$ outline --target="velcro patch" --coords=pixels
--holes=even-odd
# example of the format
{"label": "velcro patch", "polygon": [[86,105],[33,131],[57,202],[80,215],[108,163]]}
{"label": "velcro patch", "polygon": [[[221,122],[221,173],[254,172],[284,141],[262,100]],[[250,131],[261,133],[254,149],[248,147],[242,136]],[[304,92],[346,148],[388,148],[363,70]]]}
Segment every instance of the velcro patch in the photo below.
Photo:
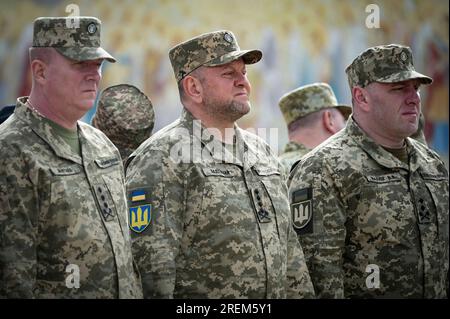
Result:
{"label": "velcro patch", "polygon": [[111,166],[116,165],[120,162],[120,159],[116,157],[111,157],[107,158],[95,159],[95,163],[101,168],[107,168]]}
{"label": "velcro patch", "polygon": [[73,175],[77,174],[81,172],[81,168],[74,166],[66,166],[68,167],[63,167],[53,168],[55,167],[50,168],[51,172],[55,175],[62,176]]}
{"label": "velcro patch", "polygon": [[152,216],[152,206],[150,203],[150,194],[144,189],[140,188],[129,191],[127,196],[128,200],[129,212],[129,225],[130,229],[136,233],[141,233],[150,225]]}
{"label": "velcro patch", "polygon": [[387,183],[398,182],[402,180],[402,177],[397,174],[386,174],[384,175],[378,175],[366,176],[366,178],[369,182],[378,183]]}
{"label": "velcro patch", "polygon": [[291,208],[293,224],[294,228],[298,235],[313,233],[313,222],[311,222],[313,219],[312,193],[312,188],[305,188],[297,190],[292,193],[292,199]]}
{"label": "velcro patch", "polygon": [[234,166],[232,165],[223,165],[218,164],[209,167],[205,167],[202,169],[205,176],[212,176],[231,177],[240,176],[241,174],[240,170]]}

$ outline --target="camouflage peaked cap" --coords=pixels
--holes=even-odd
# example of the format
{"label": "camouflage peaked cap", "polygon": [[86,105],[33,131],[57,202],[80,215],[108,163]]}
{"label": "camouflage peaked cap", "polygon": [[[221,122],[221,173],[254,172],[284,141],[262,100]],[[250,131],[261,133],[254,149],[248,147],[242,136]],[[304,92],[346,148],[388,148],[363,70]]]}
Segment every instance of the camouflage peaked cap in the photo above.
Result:
{"label": "camouflage peaked cap", "polygon": [[141,144],[145,140],[151,135],[154,125],[154,112],[152,104],[147,96],[134,86],[126,84],[119,84],[105,89],[101,92],[97,106],[97,110],[92,120],[92,125],[105,133],[108,137],[118,148],[121,152],[122,158],[124,153],[129,152],[125,158]]}
{"label": "camouflage peaked cap", "polygon": [[202,65],[207,66],[216,66],[229,63],[242,57],[245,64],[252,64],[258,62],[262,57],[262,52],[258,50],[241,50],[234,35],[231,31],[222,30],[203,34],[181,43],[169,50],[169,56],[177,82],[181,80],[187,75]]}
{"label": "camouflage peaked cap", "polygon": [[364,87],[373,82],[392,83],[413,79],[419,79],[422,84],[431,84],[433,79],[415,71],[413,64],[413,58],[411,49],[406,46],[394,44],[371,47],[367,49],[358,56],[353,61],[346,69],[347,74],[350,87],[357,86]]}
{"label": "camouflage peaked cap", "polygon": [[112,62],[117,62],[114,58],[100,46],[100,38],[101,24],[100,20],[94,17],[41,17],[34,20],[33,41],[32,47],[54,47],[58,52],[66,57],[76,61],[93,60],[102,58]]}
{"label": "camouflage peaked cap", "polygon": [[279,106],[288,125],[298,119],[310,114],[326,108],[336,107],[343,115],[347,119],[351,112],[351,107],[346,105],[339,105],[332,89],[327,83],[314,83],[300,87],[283,95],[279,101]]}

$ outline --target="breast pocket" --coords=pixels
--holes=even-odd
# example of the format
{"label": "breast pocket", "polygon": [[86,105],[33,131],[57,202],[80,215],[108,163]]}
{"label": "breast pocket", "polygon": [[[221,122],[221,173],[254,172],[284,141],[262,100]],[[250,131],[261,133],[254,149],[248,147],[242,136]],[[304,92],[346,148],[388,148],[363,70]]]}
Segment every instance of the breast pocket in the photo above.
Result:
{"label": "breast pocket", "polygon": [[50,201],[51,209],[62,213],[67,212],[75,208],[81,208],[89,203],[86,202],[86,192],[90,193],[89,185],[88,185],[87,180],[79,165],[71,165],[69,166],[65,166],[54,168],[49,168],[52,174],[51,183],[51,190]]}
{"label": "breast pocket", "polygon": [[206,223],[209,218],[216,219],[216,222],[223,224],[230,224],[240,219],[237,215],[246,206],[241,199],[248,197],[247,192],[244,186],[240,168],[234,165],[228,164],[215,164],[215,165],[202,168],[203,178],[203,182],[202,215],[207,213]]}
{"label": "breast pocket", "polygon": [[399,173],[380,174],[366,175],[361,186],[361,190],[360,194],[356,194],[353,199],[356,203],[356,210],[351,213],[349,223],[353,225],[349,228],[359,229],[358,235],[364,238],[360,240],[365,240],[372,242],[398,244],[403,241],[407,241],[406,233],[414,232],[414,208],[410,198],[405,178]]}

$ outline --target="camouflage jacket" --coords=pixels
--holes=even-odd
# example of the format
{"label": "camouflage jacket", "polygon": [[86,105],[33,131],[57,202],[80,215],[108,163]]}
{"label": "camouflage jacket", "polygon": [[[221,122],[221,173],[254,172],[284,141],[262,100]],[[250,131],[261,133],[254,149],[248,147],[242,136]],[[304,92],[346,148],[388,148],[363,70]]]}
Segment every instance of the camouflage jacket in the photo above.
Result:
{"label": "camouflage jacket", "polygon": [[[281,175],[279,162],[266,144],[256,136],[236,127],[237,145],[243,145],[245,149],[242,163],[220,153],[221,142],[214,139],[206,144],[208,131],[184,109],[181,118],[152,136],[131,155],[126,175],[132,234],[132,247],[142,278],[145,298],[286,298],[313,297],[314,293],[303,255],[291,222],[285,177]],[[201,153],[201,158],[194,156]]]}
{"label": "camouflage jacket", "polygon": [[382,298],[445,298],[448,283],[448,223],[449,203],[448,172],[436,153],[414,140],[407,137],[410,162],[409,166],[400,161],[369,138],[350,117],[346,128],[306,155],[294,169],[288,182],[293,213],[293,221],[304,251],[313,284],[319,297],[326,298]]}
{"label": "camouflage jacket", "polygon": [[82,122],[78,124],[82,156],[73,153],[68,144],[52,132],[52,128],[41,117],[24,105],[26,98],[19,98],[14,113],[0,128],[0,296],[11,298],[125,298],[142,297],[142,288],[136,277],[132,261],[130,237],[126,217],[127,210],[123,170],[119,152],[101,132]]}
{"label": "camouflage jacket", "polygon": [[279,157],[282,164],[286,169],[288,173],[288,175],[291,170],[293,165],[297,162],[306,154],[311,150],[302,144],[297,143],[293,141],[290,141],[290,142],[286,144],[284,151]]}

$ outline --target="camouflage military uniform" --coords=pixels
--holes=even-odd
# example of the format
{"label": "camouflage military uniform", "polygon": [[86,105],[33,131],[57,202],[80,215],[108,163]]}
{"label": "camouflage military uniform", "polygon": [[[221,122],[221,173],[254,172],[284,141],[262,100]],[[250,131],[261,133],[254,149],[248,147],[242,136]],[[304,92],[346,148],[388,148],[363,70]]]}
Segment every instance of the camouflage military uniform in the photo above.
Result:
{"label": "camouflage military uniform", "polygon": [[[0,297],[17,298],[142,298],[142,287],[136,275],[131,252],[131,243],[126,216],[127,208],[123,169],[119,152],[103,133],[82,122],[77,122],[78,143],[81,149],[79,153],[58,133],[56,124],[41,116],[25,96],[18,99],[14,114],[0,126]],[[77,17],[78,27],[67,26],[68,19],[62,18],[37,18],[34,23],[33,47],[51,47],[64,56],[79,61],[105,59],[116,61],[100,45],[100,20],[89,17]],[[33,94],[39,95],[43,92],[36,89]]]}
{"label": "camouflage military uniform", "polygon": [[286,168],[288,173],[289,173],[292,168],[293,164],[297,162],[306,154],[311,150],[302,144],[294,142],[295,141],[290,141],[290,142],[286,144],[285,148],[282,154],[279,156],[281,164]]}
{"label": "camouflage military uniform", "polygon": [[[422,144],[410,138],[405,139],[409,156],[408,164],[398,159],[368,136],[351,117],[345,128],[302,158],[291,174],[289,184],[294,223],[304,250],[313,283],[319,298],[368,298],[372,297],[389,298],[445,298],[448,287],[448,194],[449,190],[447,170],[437,154]],[[362,66],[358,57],[348,68],[350,86],[357,85],[364,86],[373,81],[400,81],[417,77],[424,83],[430,83],[431,79],[416,72],[407,60],[411,53],[408,47],[384,46],[372,48],[380,63],[375,65],[370,57]],[[374,73],[364,73],[367,69],[385,64]],[[396,72],[402,70],[404,79]],[[395,62],[399,57],[404,65]],[[360,66],[360,71],[355,72],[355,66]],[[368,82],[365,74],[373,77]]]}
{"label": "camouflage military uniform", "polygon": [[[311,114],[327,108],[336,108],[341,112],[345,119],[347,119],[351,113],[351,106],[343,105],[338,104],[336,97],[331,87],[326,83],[314,83],[308,85],[302,86],[283,95],[280,99],[279,106],[288,127],[297,120]],[[285,147],[284,152],[279,156],[282,163],[286,168],[289,174],[293,164],[300,160],[301,157],[311,150],[304,145],[291,140]]]}
{"label": "camouflage military uniform", "polygon": [[[446,277],[448,269],[448,174],[443,163],[434,152],[412,139],[406,139],[410,150],[410,166],[404,164],[365,135],[351,118],[345,129],[329,139],[327,143],[314,150],[303,158],[293,171],[290,186],[292,203],[296,208],[301,201],[305,206],[312,199],[312,219],[305,225],[296,223],[312,280],[318,296],[326,298],[360,297],[419,298],[445,298]],[[365,268],[372,264],[378,265],[380,272],[380,289],[368,289],[365,280],[369,275]]]}
{"label": "camouflage military uniform", "polygon": [[[126,175],[133,244],[133,252],[141,272],[145,297],[156,298],[287,298],[314,297],[314,293],[302,251],[292,226],[285,178],[278,160],[266,143],[257,137],[235,126],[235,151],[231,151],[209,133],[185,108],[181,118],[152,136],[131,155]],[[254,52],[240,50],[231,32],[219,31],[200,36],[172,50],[170,54],[176,77],[180,80],[192,70],[189,64],[192,58],[204,56],[215,61],[225,61],[224,55],[233,60],[243,52]],[[201,58],[196,62],[197,67],[205,61]],[[188,56],[177,56],[185,51]],[[212,54],[203,54],[210,49]]]}
{"label": "camouflage military uniform", "polygon": [[[38,115],[24,105],[26,98],[20,98],[13,115],[0,126],[0,144],[2,152],[0,159],[0,237],[0,296],[18,298],[126,298],[141,297],[141,289],[133,270],[129,233],[126,217],[126,203],[123,170],[118,151],[101,132],[81,122],[78,123],[82,156],[75,155],[64,141],[53,133],[52,128]],[[78,265],[80,272],[80,288],[66,288],[66,279],[69,275],[65,268],[71,264]]]}
{"label": "camouflage military uniform", "polygon": [[[142,232],[133,234],[133,252],[141,272],[145,297],[206,298],[265,298],[312,297],[313,293],[301,248],[296,241],[290,218],[286,186],[278,162],[264,142],[243,130],[237,129],[238,138],[247,148],[244,162],[237,163],[229,157],[220,158],[209,143],[201,142],[193,133],[193,117],[185,110],[181,119],[150,138],[133,155],[127,170],[127,185],[130,207],[141,206],[143,211],[146,205],[150,205],[151,224]],[[211,150],[213,156],[207,161],[176,163],[170,154],[178,146],[189,150],[197,143],[201,146],[201,154]],[[134,194],[143,192],[144,199],[133,201]],[[132,227],[137,216],[130,215]],[[184,132],[189,132],[188,139]]]}
{"label": "camouflage military uniform", "polygon": [[154,125],[154,113],[152,104],[148,97],[137,88],[131,85],[125,84],[121,84],[106,88],[101,94],[98,101],[96,113],[92,120],[92,125],[102,131],[115,145],[119,149],[124,165],[128,156],[143,142],[151,135]]}

